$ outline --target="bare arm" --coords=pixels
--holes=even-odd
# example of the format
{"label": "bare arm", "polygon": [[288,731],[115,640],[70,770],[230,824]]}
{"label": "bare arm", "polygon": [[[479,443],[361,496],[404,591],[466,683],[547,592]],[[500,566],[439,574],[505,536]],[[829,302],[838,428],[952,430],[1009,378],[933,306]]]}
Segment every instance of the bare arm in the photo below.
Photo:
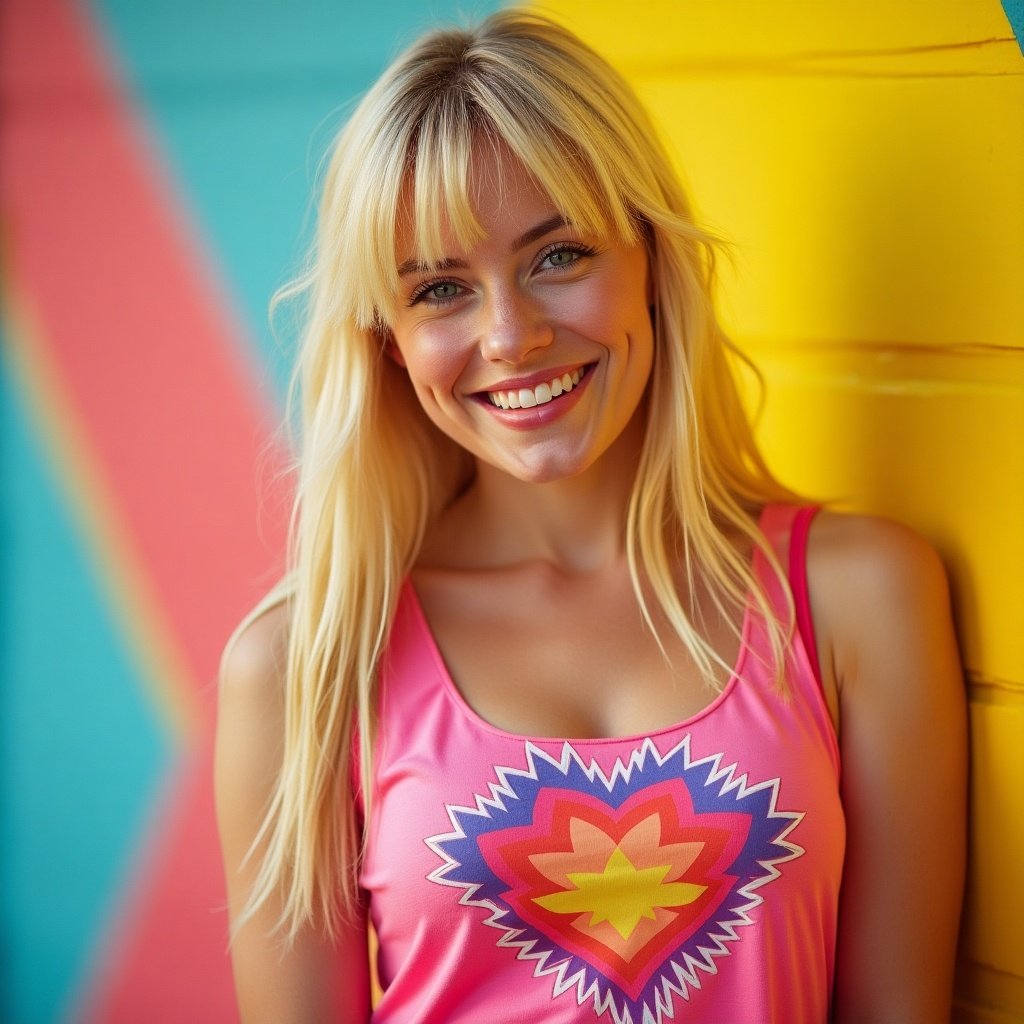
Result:
{"label": "bare arm", "polygon": [[[283,669],[286,628],[284,610],[279,605],[249,624],[229,651],[222,668],[216,741],[215,784],[218,824],[225,867],[231,921],[238,920],[255,879],[263,848],[245,858],[260,827],[278,769],[283,731]],[[271,899],[236,932],[231,951],[238,1002],[244,1024],[320,1024],[324,1022],[366,1022],[369,1018],[369,974],[365,916],[352,924],[336,942],[328,942],[314,922],[306,926],[289,948],[273,933],[282,903]]]}
{"label": "bare arm", "polygon": [[837,1024],[930,1024],[950,1019],[955,952],[964,879],[966,819],[966,708],[962,673],[952,626],[945,573],[935,550],[910,530],[881,520],[827,516],[812,535],[811,586],[816,616],[821,608],[825,676],[832,675],[838,694],[842,772],[841,793],[849,831],[840,903],[833,1021]]}

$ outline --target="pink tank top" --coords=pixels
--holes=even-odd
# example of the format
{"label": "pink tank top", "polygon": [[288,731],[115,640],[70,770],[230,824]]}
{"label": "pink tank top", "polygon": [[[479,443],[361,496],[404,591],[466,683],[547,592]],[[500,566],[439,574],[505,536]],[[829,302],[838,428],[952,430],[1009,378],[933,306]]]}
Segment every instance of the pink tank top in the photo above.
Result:
{"label": "pink tank top", "polygon": [[[375,1024],[563,1024],[572,1022],[740,1024],[826,1022],[833,976],[837,907],[845,840],[837,744],[816,672],[806,593],[804,550],[812,510],[770,505],[760,526],[789,568],[801,626],[789,650],[789,696],[780,696],[767,669],[768,645],[756,613],[747,609],[738,664],[727,687],[700,714],[647,735],[566,741],[509,734],[485,722],[465,703],[446,670],[411,586],[404,587],[382,675],[376,801],[361,880],[379,940],[378,970],[384,994],[372,1018]],[[754,569],[779,611],[785,607],[780,586],[759,552]]]}

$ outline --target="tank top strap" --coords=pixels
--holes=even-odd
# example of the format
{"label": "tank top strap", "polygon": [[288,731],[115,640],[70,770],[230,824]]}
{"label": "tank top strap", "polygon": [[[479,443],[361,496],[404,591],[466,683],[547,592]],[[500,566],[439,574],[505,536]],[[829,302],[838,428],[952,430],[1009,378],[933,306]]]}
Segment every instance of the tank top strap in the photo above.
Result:
{"label": "tank top strap", "polygon": [[414,700],[426,696],[435,689],[438,676],[444,676],[445,670],[411,580],[408,576],[402,583],[382,667],[381,676],[385,681],[392,676],[398,676],[405,680],[404,686],[408,693],[412,687],[416,690]]}
{"label": "tank top strap", "polygon": [[759,582],[765,589],[774,607],[783,620],[789,615],[791,606],[795,614],[796,634],[794,646],[804,655],[813,679],[820,690],[821,675],[808,590],[806,560],[809,529],[819,507],[814,505],[799,506],[795,505],[772,504],[765,506],[760,521],[760,528],[785,572],[789,588],[789,596],[784,592],[782,583],[760,551],[754,556],[755,571]]}

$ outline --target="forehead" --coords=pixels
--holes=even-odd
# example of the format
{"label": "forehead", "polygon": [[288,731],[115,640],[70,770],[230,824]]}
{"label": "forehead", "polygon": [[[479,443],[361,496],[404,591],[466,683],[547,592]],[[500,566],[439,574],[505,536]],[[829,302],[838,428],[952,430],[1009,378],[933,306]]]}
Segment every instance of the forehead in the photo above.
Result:
{"label": "forehead", "polygon": [[480,140],[474,146],[468,172],[468,196],[474,210],[482,220],[499,218],[513,214],[524,206],[555,208],[554,201],[525,164],[500,141]]}
{"label": "forehead", "polygon": [[[449,173],[431,187],[411,171],[404,182],[401,206],[396,226],[396,252],[399,264],[413,258],[428,261],[442,257],[454,250],[466,249],[491,237],[516,234],[560,212],[555,201],[521,159],[502,142],[484,137],[475,141],[463,173]],[[463,170],[446,167],[447,172]]]}

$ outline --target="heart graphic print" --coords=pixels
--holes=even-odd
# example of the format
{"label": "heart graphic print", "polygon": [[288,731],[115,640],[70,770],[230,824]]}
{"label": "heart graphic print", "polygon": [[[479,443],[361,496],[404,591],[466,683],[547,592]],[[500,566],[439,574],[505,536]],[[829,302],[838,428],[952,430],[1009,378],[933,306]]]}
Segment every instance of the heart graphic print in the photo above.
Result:
{"label": "heart graphic print", "polygon": [[521,960],[533,962],[533,977],[552,979],[555,998],[575,998],[581,1007],[590,1003],[596,1017],[609,1012],[615,1024],[660,1024],[664,1020],[679,1020],[678,1003],[727,970],[731,948],[757,920],[751,913],[763,900],[762,888],[780,875],[781,866],[805,852],[788,838],[804,815],[777,810],[780,780],[752,781],[720,753],[694,759],[688,735],[663,757],[649,738],[605,774],[595,762],[586,765],[572,745],[564,743],[558,760],[530,742],[525,743],[526,768],[497,767],[487,795],[478,794],[472,807],[446,805],[453,831],[425,840],[442,863],[427,877],[433,882],[460,890],[459,904],[483,910],[479,923],[497,930],[496,944]]}

